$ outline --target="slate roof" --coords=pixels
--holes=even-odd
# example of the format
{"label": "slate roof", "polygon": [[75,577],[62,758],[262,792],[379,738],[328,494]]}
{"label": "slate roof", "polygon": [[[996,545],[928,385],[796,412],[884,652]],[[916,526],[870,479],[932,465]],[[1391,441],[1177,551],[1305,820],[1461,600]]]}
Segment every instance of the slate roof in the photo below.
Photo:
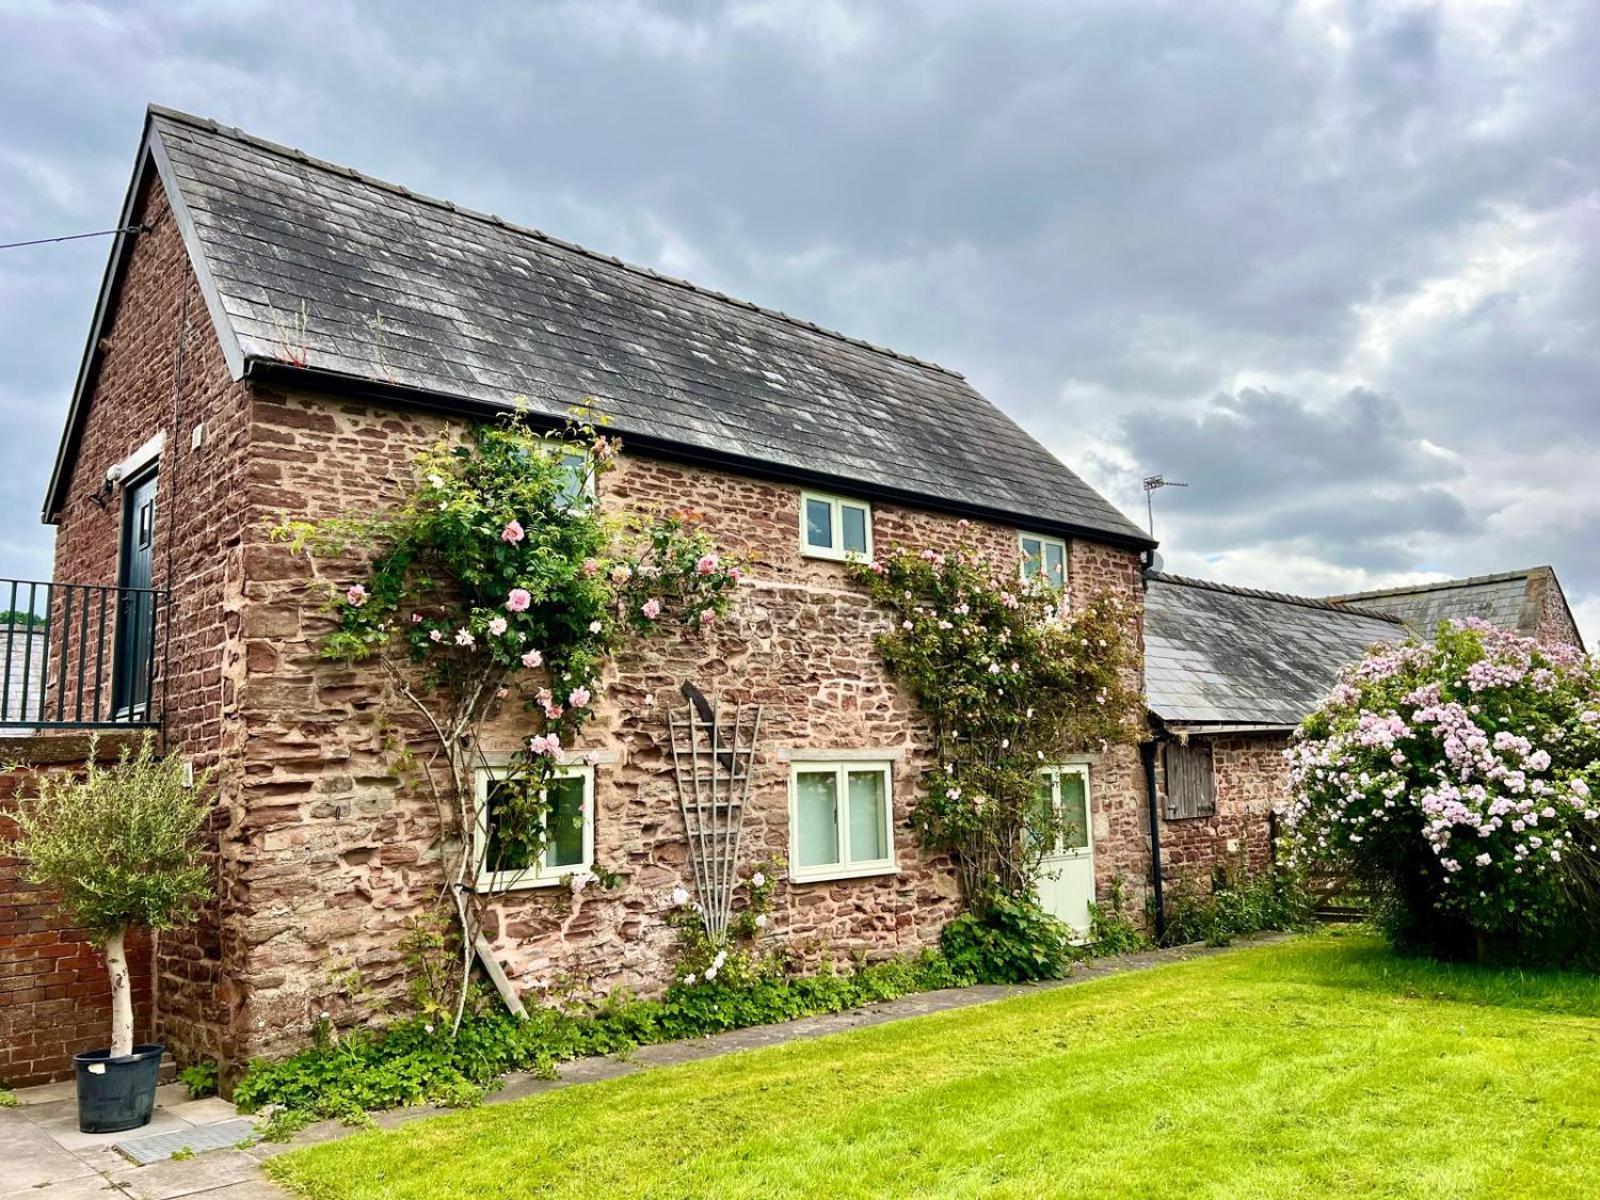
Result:
{"label": "slate roof", "polygon": [[1334,684],[1338,668],[1357,662],[1373,643],[1401,640],[1407,632],[1395,619],[1317,600],[1152,572],[1147,574],[1144,642],[1147,703],[1151,712],[1166,723],[1293,726],[1309,713]]}
{"label": "slate roof", "polygon": [[1531,585],[1540,572],[1551,572],[1547,566],[1432,584],[1387,589],[1327,597],[1328,602],[1338,605],[1355,605],[1366,610],[1387,613],[1400,620],[1420,637],[1431,638],[1441,620],[1475,617],[1530,637],[1537,636],[1541,604]]}
{"label": "slate roof", "polygon": [[[323,386],[358,384],[373,395],[442,398],[473,411],[505,407],[519,394],[555,423],[581,398],[594,396],[627,441],[766,474],[1003,519],[1053,532],[1094,534],[1130,547],[1154,544],[1139,528],[954,372],[588,250],[490,215],[475,213],[187,114],[151,107],[146,148],[175,210],[235,377],[294,377]],[[53,512],[64,472],[59,462],[45,518]],[[75,445],[75,416],[62,447],[65,461]],[[95,353],[92,335],[79,400]]]}

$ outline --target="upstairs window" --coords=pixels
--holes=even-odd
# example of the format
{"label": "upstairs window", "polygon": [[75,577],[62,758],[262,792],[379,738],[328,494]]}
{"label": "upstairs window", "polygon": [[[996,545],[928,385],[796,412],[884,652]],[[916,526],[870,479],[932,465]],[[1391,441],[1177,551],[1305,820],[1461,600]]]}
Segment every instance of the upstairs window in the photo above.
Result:
{"label": "upstairs window", "polygon": [[501,769],[481,769],[477,776],[477,803],[481,854],[477,882],[479,891],[498,891],[554,885],[590,868],[593,861],[593,767],[573,765],[561,768],[551,784],[552,791],[542,851],[509,833],[498,818],[515,799],[514,784]]}
{"label": "upstairs window", "polygon": [[561,469],[560,495],[569,507],[581,501],[592,499],[594,495],[594,480],[587,454],[565,443],[552,441],[546,443],[547,450],[558,455]]}
{"label": "upstairs window", "polygon": [[808,556],[841,560],[872,558],[871,510],[867,503],[819,493],[803,492],[801,496],[801,539],[802,553]]}
{"label": "upstairs window", "polygon": [[1166,792],[1166,817],[1170,820],[1213,816],[1215,812],[1215,792],[1213,750],[1209,741],[1199,740],[1185,744],[1173,742],[1166,744],[1163,751]]}
{"label": "upstairs window", "polygon": [[1052,590],[1062,590],[1066,584],[1066,544],[1062,539],[1027,533],[1021,533],[1019,539],[1022,560],[1021,567],[1021,576],[1024,581],[1043,580]]}

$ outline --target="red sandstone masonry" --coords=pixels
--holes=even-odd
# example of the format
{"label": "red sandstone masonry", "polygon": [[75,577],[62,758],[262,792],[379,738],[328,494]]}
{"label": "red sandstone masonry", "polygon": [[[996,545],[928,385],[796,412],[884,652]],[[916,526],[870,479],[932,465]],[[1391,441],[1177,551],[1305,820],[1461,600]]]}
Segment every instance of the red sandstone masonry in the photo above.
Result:
{"label": "red sandstone masonry", "polygon": [[[871,640],[887,621],[834,564],[799,553],[799,489],[628,453],[603,485],[603,501],[614,513],[683,506],[700,512],[717,546],[750,562],[736,612],[712,633],[650,641],[612,664],[603,679],[605,702],[582,747],[617,758],[596,768],[596,861],[624,878],[615,891],[546,889],[517,892],[500,903],[488,930],[510,975],[533,991],[557,984],[655,991],[668,982],[674,941],[663,919],[672,886],[689,874],[666,739],[665,711],[685,678],[720,696],[767,706],[746,828],[746,861],[787,857],[787,769],[775,752],[778,747],[881,748],[901,754],[893,775],[899,875],[779,888],[771,934],[805,957],[901,953],[932,944],[957,905],[951,872],[919,850],[906,825],[930,737],[921,713],[884,672]],[[413,455],[448,428],[440,418],[258,390],[249,489],[255,511],[246,545],[245,787],[238,886],[249,954],[241,972],[248,999],[243,1039],[251,1052],[281,1051],[299,1040],[321,1010],[354,1020],[402,985],[394,944],[407,918],[421,912],[437,893],[439,826],[426,790],[399,780],[393,747],[397,740],[425,752],[427,737],[374,669],[353,670],[320,660],[316,644],[329,625],[316,610],[329,586],[344,587],[358,570],[315,581],[310,566],[265,539],[265,517],[322,517],[396,501],[411,480]],[[1136,752],[1114,746],[1095,771],[1094,794],[1102,876],[1141,875],[1149,856]],[[1075,597],[1110,588],[1127,599],[1135,636],[1140,602],[1137,557],[1129,552],[1075,543],[1071,559]],[[961,535],[954,518],[875,503],[874,542],[949,547]],[[1018,551],[1014,528],[974,522],[967,532],[988,556],[1014,570]],[[527,733],[520,706],[513,697],[487,737],[486,751],[511,750]],[[373,994],[358,1001],[340,991],[333,975],[354,966]]]}
{"label": "red sandstone masonry", "polygon": [[[322,580],[266,532],[270,519],[368,511],[402,497],[418,450],[459,427],[433,415],[251,388],[231,382],[160,190],[142,198],[141,217],[155,228],[136,245],[94,393],[59,533],[56,578],[87,583],[115,580],[119,513],[88,502],[108,467],[164,429],[156,566],[158,582],[166,582],[169,545],[176,605],[167,706],[176,747],[219,769],[216,825],[218,898],[197,931],[160,939],[157,1029],[183,1060],[212,1055],[230,1063],[296,1046],[323,1009],[350,1021],[373,1015],[403,990],[397,938],[437,895],[440,828],[427,788],[398,769],[400,745],[427,757],[428,733],[373,669],[353,670],[319,658],[326,584],[347,584],[359,564]],[[764,703],[768,712],[747,827],[747,860],[787,855],[787,771],[777,747],[880,748],[899,752],[894,777],[899,875],[781,888],[771,934],[806,959],[899,953],[932,943],[957,906],[952,873],[918,849],[905,823],[927,755],[927,723],[882,669],[871,639],[886,621],[836,565],[800,556],[798,488],[628,454],[604,486],[604,503],[615,512],[666,506],[698,509],[719,546],[751,562],[736,615],[709,635],[663,637],[612,663],[587,747],[609,755],[597,769],[597,862],[624,877],[616,891],[525,890],[502,902],[490,925],[498,951],[521,987],[565,982],[653,991],[666,983],[675,952],[663,916],[672,885],[689,873],[667,750],[664,708],[686,677],[724,698]],[[1121,876],[1137,904],[1149,863],[1147,815],[1136,749],[1117,745],[1102,754],[1091,779],[1097,871],[1102,891]],[[1068,550],[1073,601],[1107,590],[1129,602],[1129,632],[1138,645],[1143,589],[1134,553],[1078,540]],[[954,518],[875,503],[874,540],[949,548],[961,534]],[[1015,529],[975,522],[969,536],[1009,571],[1018,560]],[[516,696],[494,722],[485,750],[511,750],[527,732]],[[183,295],[189,296],[188,348],[176,422],[172,419],[173,359]],[[78,1034],[63,1024],[39,1037],[55,1046]],[[364,981],[359,997],[343,989],[348,967]],[[190,429],[204,420],[204,445],[190,453]]]}
{"label": "red sandstone masonry", "polygon": [[[1203,890],[1209,890],[1215,868],[1219,866],[1241,868],[1255,875],[1271,866],[1270,816],[1273,806],[1287,795],[1289,774],[1284,752],[1289,744],[1288,735],[1262,734],[1204,738],[1212,746],[1215,789],[1215,813],[1209,817],[1162,820],[1161,831],[1164,877],[1171,880],[1187,875]],[[1162,774],[1158,764],[1157,781],[1159,800],[1165,801]]]}
{"label": "red sandstone masonry", "polygon": [[[121,513],[117,495],[103,509],[91,502],[109,468],[161,431],[167,440],[160,459],[154,568],[157,586],[167,586],[170,554],[173,603],[166,689],[167,734],[172,748],[218,770],[219,827],[238,796],[238,766],[242,732],[237,719],[237,686],[243,674],[242,647],[238,641],[242,587],[241,524],[245,507],[241,479],[248,446],[247,389],[231,380],[171,210],[158,184],[151,181],[140,195],[135,219],[152,227],[133,246],[118,306],[101,337],[101,364],[88,401],[87,417],[58,525],[54,578],[62,582],[116,583]],[[232,909],[230,847],[222,842],[217,859],[218,898],[197,927],[161,938],[157,969],[161,1009],[156,1030],[182,1060],[230,1053],[226,1038],[239,1000],[230,983],[230,961],[239,957]],[[181,385],[174,393],[175,367],[186,298],[187,326]],[[203,422],[203,445],[191,451],[191,430]]]}

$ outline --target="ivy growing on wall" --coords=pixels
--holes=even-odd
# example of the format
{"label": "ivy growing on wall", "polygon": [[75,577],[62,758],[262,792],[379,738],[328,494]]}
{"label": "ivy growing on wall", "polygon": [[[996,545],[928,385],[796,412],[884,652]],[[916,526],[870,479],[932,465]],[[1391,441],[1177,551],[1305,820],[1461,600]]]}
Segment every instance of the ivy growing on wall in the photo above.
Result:
{"label": "ivy growing on wall", "polygon": [[1130,645],[1130,612],[1116,597],[1099,595],[1074,608],[1063,591],[999,571],[965,541],[951,553],[896,548],[880,560],[855,564],[851,572],[893,616],[893,624],[877,637],[877,647],[891,673],[907,685],[933,726],[935,763],[926,773],[911,817],[926,847],[947,853],[955,863],[966,903],[976,917],[1033,898],[1042,863],[1060,834],[1060,816],[1041,800],[1039,770],[1074,752],[1097,752],[1112,743],[1137,740],[1140,697],[1133,684],[1135,660]]}
{"label": "ivy growing on wall", "polygon": [[[454,910],[462,939],[455,1019],[459,1022],[486,893],[478,885],[479,866],[490,853],[518,863],[534,862],[556,835],[553,780],[596,709],[603,663],[631,640],[671,627],[701,630],[725,615],[741,573],[738,565],[722,558],[691,515],[673,511],[630,519],[605,514],[595,499],[596,481],[613,467],[619,444],[579,413],[559,432],[545,433],[520,409],[497,422],[475,426],[466,440],[443,440],[416,458],[414,483],[401,503],[386,511],[280,524],[274,535],[319,563],[332,585],[329,606],[338,626],[322,640],[321,655],[332,660],[379,663],[399,695],[423,718],[433,737],[421,756],[421,777],[431,790],[449,838],[443,899]],[[478,808],[475,784],[484,722],[514,692],[523,699],[528,735],[496,785],[493,840]]]}

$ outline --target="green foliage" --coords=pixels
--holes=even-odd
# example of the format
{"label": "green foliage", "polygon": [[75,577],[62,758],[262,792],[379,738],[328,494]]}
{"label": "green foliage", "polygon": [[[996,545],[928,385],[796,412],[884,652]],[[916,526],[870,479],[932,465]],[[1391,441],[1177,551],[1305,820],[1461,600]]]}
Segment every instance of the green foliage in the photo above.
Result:
{"label": "green foliage", "polygon": [[1591,1200],[1600,1195],[1594,1084],[1600,977],[1492,969],[1401,958],[1368,936],[1299,938],[948,1012],[616,1079],[598,1087],[574,1087],[441,1120],[408,1122],[382,1134],[329,1141],[268,1159],[265,1167],[295,1194],[326,1200],[459,1200],[463,1197],[764,1200],[1108,1198],[1131,1200]]}
{"label": "green foliage", "polygon": [[715,982],[675,983],[660,1000],[642,1000],[620,992],[596,1004],[535,1008],[523,1020],[501,1011],[468,1014],[453,1039],[445,1026],[418,1017],[377,1032],[358,1030],[283,1060],[254,1062],[235,1090],[234,1100],[244,1112],[275,1106],[262,1137],[273,1141],[318,1118],[357,1119],[365,1112],[425,1102],[460,1107],[476,1105],[506,1072],[517,1070],[552,1074],[560,1062],[586,1055],[619,1053],[635,1047],[851,1008],[965,982],[940,954],[929,952],[916,958],[857,965],[855,969],[788,978],[772,969],[755,970],[734,985],[719,975]]}
{"label": "green foliage", "polygon": [[1292,794],[1283,819],[1300,861],[1349,877],[1374,900],[1382,925],[1396,943],[1443,957],[1502,956],[1541,963],[1600,959],[1600,679],[1600,662],[1568,647],[1549,647],[1481,621],[1442,622],[1432,642],[1379,647],[1343,676],[1331,695],[1305,721],[1291,757]]}
{"label": "green foliage", "polygon": [[157,757],[153,738],[147,734],[134,753],[125,748],[115,765],[100,765],[91,749],[84,778],[38,773],[36,797],[18,811],[16,853],[27,862],[27,879],[56,890],[73,922],[104,938],[131,927],[167,929],[191,920],[200,902],[211,894],[211,873],[202,856],[200,833],[210,808],[203,794],[210,775],[202,771],[189,786],[180,757]]}
{"label": "green foliage", "polygon": [[1096,957],[1107,957],[1140,952],[1150,948],[1153,944],[1142,927],[1133,921],[1126,911],[1126,902],[1123,878],[1119,875],[1112,879],[1109,898],[1106,904],[1090,903],[1090,924],[1089,953]]}
{"label": "green foliage", "polygon": [[10,1108],[14,1108],[18,1106],[18,1101],[13,1091],[5,1083],[0,1083],[0,1109]]}
{"label": "green foliage", "polygon": [[25,610],[8,609],[0,612],[0,627],[42,627],[45,623],[45,616]]}
{"label": "green foliage", "polygon": [[190,1146],[186,1145],[174,1150],[169,1157],[171,1161],[185,1161],[190,1160],[196,1157],[196,1151]]}
{"label": "green foliage", "polygon": [[218,1064],[213,1060],[203,1060],[178,1070],[178,1079],[186,1088],[189,1099],[194,1100],[211,1096],[217,1094],[219,1077]]}
{"label": "green foliage", "polygon": [[[968,906],[981,916],[993,897],[1032,896],[1041,859],[1058,840],[1060,816],[1039,798],[1039,770],[1069,753],[1136,739],[1139,705],[1130,650],[1130,615],[1116,599],[1100,595],[1075,609],[1046,584],[999,574],[965,542],[951,554],[896,548],[880,561],[853,565],[854,576],[896,620],[876,641],[886,666],[908,687],[934,726],[936,765],[928,771],[911,817],[925,844],[954,858]],[[974,942],[986,927],[1005,937],[1015,909],[956,935]]]}
{"label": "green foliage", "polygon": [[1203,889],[1193,874],[1180,875],[1166,891],[1167,913],[1163,944],[1171,946],[1201,943],[1217,946],[1229,945],[1237,937],[1267,931],[1304,930],[1312,926],[1311,899],[1297,878],[1290,872],[1266,872],[1234,878],[1225,870],[1217,871],[1210,890]]}
{"label": "green foliage", "polygon": [[980,983],[1017,983],[1063,977],[1081,953],[1073,946],[1071,928],[1047,912],[1030,896],[1014,896],[995,891],[981,910],[963,912],[946,925],[941,934],[941,949],[955,976]]}

